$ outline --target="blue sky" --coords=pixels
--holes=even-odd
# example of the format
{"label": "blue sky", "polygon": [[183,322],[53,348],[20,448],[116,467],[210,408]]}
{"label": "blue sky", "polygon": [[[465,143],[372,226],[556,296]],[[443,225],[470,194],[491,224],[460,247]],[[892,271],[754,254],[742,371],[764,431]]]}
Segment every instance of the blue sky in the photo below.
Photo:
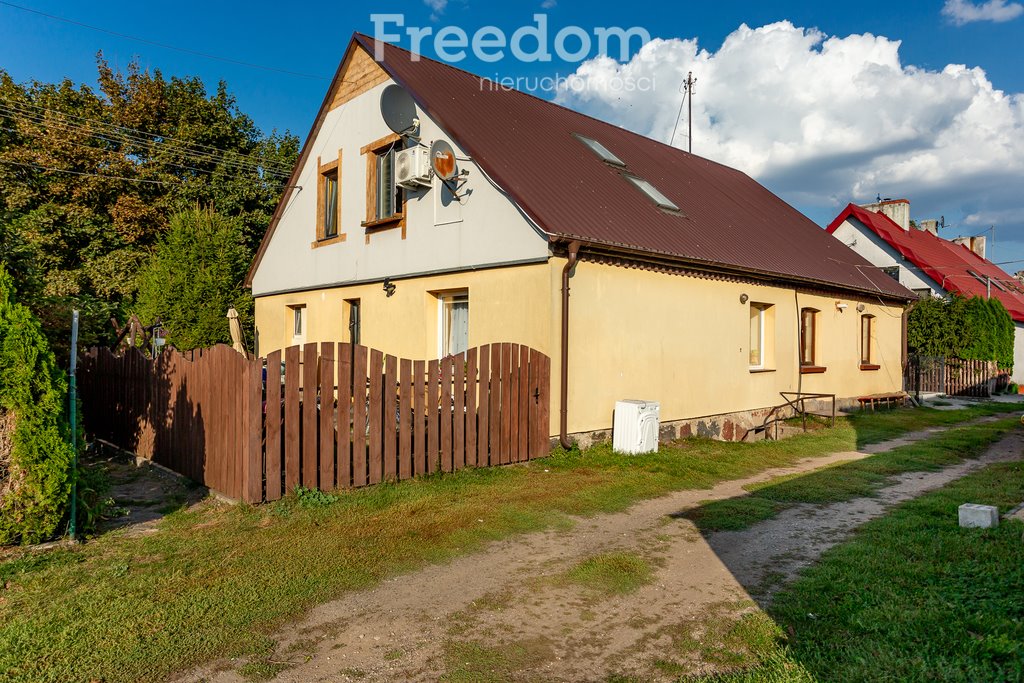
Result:
{"label": "blue sky", "polygon": [[[95,53],[101,50],[114,67],[134,60],[169,75],[199,75],[211,86],[222,78],[263,131],[288,130],[304,137],[352,31],[372,32],[371,13],[401,13],[407,25],[463,27],[469,34],[490,23],[510,34],[540,11],[547,14],[552,34],[565,25],[643,27],[654,37],[676,42],[662,48],[661,59],[678,59],[669,80],[692,68],[698,76],[696,129],[694,151],[743,168],[822,224],[838,211],[835,204],[882,195],[909,195],[919,218],[941,213],[968,233],[998,222],[995,260],[1024,257],[1024,200],[1014,199],[1024,178],[1016,169],[1020,149],[1009,140],[1019,131],[1024,85],[1024,18],[1015,2],[996,0],[981,15],[998,19],[958,23],[943,13],[943,1],[910,3],[734,2],[672,3],[637,0],[622,2],[554,0],[514,3],[473,0],[441,0],[380,3],[149,3],[112,1],[90,4],[21,0],[15,4],[71,20],[181,48],[319,77],[307,78],[207,58],[96,31],[0,4],[0,66],[18,80],[95,82]],[[723,72],[724,53],[717,54],[726,38],[746,51],[752,82],[732,76],[730,90],[759,89],[766,61],[815,57],[828,37],[844,38],[867,33],[887,39],[882,46],[851,41],[840,47],[869,54],[899,42],[898,64],[879,76],[879,88],[897,87],[896,95],[875,108],[898,107],[898,97],[915,98],[916,114],[903,125],[920,133],[914,140],[900,139],[906,149],[927,149],[933,139],[959,135],[947,121],[969,110],[971,100],[963,78],[936,89],[921,81],[955,63],[980,68],[992,89],[1006,93],[997,110],[1012,120],[976,146],[1008,144],[1001,152],[978,159],[971,173],[917,171],[914,177],[937,176],[919,184],[886,172],[899,158],[869,148],[872,164],[848,162],[849,153],[830,155],[805,140],[792,140],[785,155],[745,166],[741,150],[767,144],[762,136],[744,140],[737,129],[716,128],[721,118],[728,118],[743,102],[713,97],[725,84],[707,80]],[[665,119],[616,108],[621,98],[563,96],[563,102],[657,138]],[[581,66],[577,63],[522,63],[509,57],[493,65],[470,58],[457,65],[487,76],[568,75]],[[774,54],[755,36],[736,33],[741,24],[757,29],[784,21],[797,30],[781,30],[790,40]],[[642,103],[674,117],[678,97],[676,83]],[[938,168],[957,166],[958,153],[947,144],[929,157]],[[761,117],[778,116],[775,127],[808,128],[807,118],[790,119],[768,105]],[[928,112],[940,111],[953,97],[942,92],[964,94],[964,106],[932,120]],[[849,92],[872,87],[871,70],[864,70]],[[779,92],[791,101],[803,84],[793,81]],[[805,49],[796,43],[815,29],[823,34]],[[707,54],[703,58],[678,42],[693,39]],[[832,101],[817,100],[806,105],[827,110]],[[921,93],[933,93],[936,102],[920,104]],[[973,5],[957,0],[970,17]],[[840,164],[843,174],[822,173]],[[793,79],[809,78],[794,68]],[[870,127],[856,134],[872,138]],[[434,56],[429,39],[423,52]],[[821,90],[821,84],[807,83],[807,88]],[[980,197],[992,187],[1000,191]]]}

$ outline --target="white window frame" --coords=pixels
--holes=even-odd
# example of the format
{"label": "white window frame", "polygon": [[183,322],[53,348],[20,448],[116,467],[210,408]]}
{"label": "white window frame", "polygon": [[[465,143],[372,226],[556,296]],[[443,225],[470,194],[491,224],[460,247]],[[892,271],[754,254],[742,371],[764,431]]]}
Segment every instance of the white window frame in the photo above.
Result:
{"label": "white window frame", "polygon": [[[291,313],[291,319],[292,331],[291,338],[294,343],[303,343],[306,337],[308,321],[305,304],[298,305],[289,305],[288,308]],[[295,328],[298,322],[299,332],[297,335]]]}
{"label": "white window frame", "polygon": [[[455,299],[464,299],[468,307],[469,301],[469,293],[468,289],[440,293],[437,295],[438,301],[438,322],[437,326],[438,334],[437,338],[438,342],[438,357],[443,358],[454,354],[450,354],[447,345],[449,333],[445,311],[446,305],[450,303],[455,303]],[[467,311],[467,340],[468,338],[469,314]]]}
{"label": "white window frame", "polygon": [[754,370],[758,370],[765,369],[765,317],[766,307],[762,304],[751,303],[751,308],[756,309],[758,312],[759,344],[759,363],[749,365],[749,369]]}

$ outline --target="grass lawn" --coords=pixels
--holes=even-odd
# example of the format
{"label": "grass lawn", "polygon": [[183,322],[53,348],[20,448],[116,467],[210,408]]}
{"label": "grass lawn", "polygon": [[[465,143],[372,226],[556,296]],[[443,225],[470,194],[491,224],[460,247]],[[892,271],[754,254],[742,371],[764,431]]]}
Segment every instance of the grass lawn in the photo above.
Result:
{"label": "grass lawn", "polygon": [[1003,512],[1024,500],[1024,463],[995,464],[924,496],[897,506],[890,514],[863,525],[851,540],[831,549],[797,581],[778,595],[769,612],[788,637],[761,649],[761,663],[737,673],[709,679],[717,681],[787,681],[809,672],[818,681],[1024,681],[1024,523],[1006,520],[993,530],[960,529],[957,522],[957,507],[965,501],[995,505]]}
{"label": "grass lawn", "polygon": [[487,542],[516,533],[572,524],[567,515],[620,510],[637,500],[674,490],[701,488],[809,457],[845,450],[910,430],[1014,409],[1003,403],[953,411],[900,411],[841,420],[838,427],[777,442],[738,444],[695,440],[664,448],[657,455],[633,457],[615,455],[606,444],[580,452],[562,452],[525,466],[465,471],[327,496],[309,493],[260,507],[216,505],[169,514],[154,533],[131,537],[114,532],[78,547],[22,557],[0,565],[0,681],[102,680],[106,682],[162,680],[174,672],[217,657],[267,653],[273,645],[267,634],[282,623],[346,591],[366,587],[390,575],[477,549]]}
{"label": "grass lawn", "polygon": [[752,493],[744,497],[708,502],[688,515],[704,531],[744,529],[801,503],[824,504],[870,496],[890,482],[892,477],[907,472],[936,470],[978,455],[1007,432],[1020,424],[1017,418],[1006,418],[992,423],[952,429],[936,437],[904,446],[859,460],[835,465],[805,474],[786,475],[744,487]]}

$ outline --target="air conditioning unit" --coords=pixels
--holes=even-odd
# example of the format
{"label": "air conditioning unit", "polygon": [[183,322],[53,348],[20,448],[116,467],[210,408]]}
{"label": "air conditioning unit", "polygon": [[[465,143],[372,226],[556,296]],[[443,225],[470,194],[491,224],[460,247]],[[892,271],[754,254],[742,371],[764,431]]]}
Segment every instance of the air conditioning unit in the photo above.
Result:
{"label": "air conditioning unit", "polygon": [[396,185],[408,189],[416,189],[423,186],[430,186],[431,165],[429,159],[428,150],[421,146],[417,145],[397,152],[395,162]]}
{"label": "air conditioning unit", "polygon": [[660,407],[659,402],[639,400],[616,401],[613,425],[613,448],[617,453],[635,454],[657,452],[660,420]]}

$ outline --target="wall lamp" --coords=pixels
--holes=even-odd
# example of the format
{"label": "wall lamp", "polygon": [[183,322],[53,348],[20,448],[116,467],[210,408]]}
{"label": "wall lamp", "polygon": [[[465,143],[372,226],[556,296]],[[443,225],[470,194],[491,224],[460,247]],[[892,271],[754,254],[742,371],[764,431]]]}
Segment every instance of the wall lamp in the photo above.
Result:
{"label": "wall lamp", "polygon": [[863,313],[865,309],[865,305],[863,303],[859,303],[856,308],[857,312]]}
{"label": "wall lamp", "polygon": [[836,309],[840,311],[841,312],[845,311],[846,308],[848,308],[848,304],[845,303],[840,301],[836,301]]}
{"label": "wall lamp", "polygon": [[383,289],[386,295],[389,299],[394,294],[396,289],[396,285],[391,282],[390,278],[385,278],[383,285]]}
{"label": "wall lamp", "polygon": [[741,304],[746,304],[749,299],[748,294],[744,293],[740,295],[739,299]]}

